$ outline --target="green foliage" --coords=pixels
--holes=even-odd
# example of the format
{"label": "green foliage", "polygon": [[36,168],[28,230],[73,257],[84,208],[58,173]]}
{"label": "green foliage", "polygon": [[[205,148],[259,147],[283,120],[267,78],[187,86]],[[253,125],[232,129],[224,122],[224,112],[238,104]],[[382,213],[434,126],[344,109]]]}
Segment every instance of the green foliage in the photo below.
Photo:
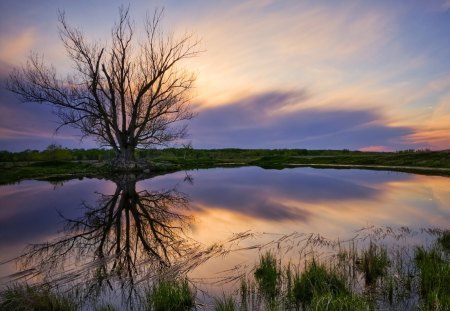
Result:
{"label": "green foliage", "polygon": [[438,242],[441,246],[446,252],[450,252],[450,230],[445,230],[447,231],[444,231],[440,237],[439,236]]}
{"label": "green foliage", "polygon": [[277,265],[275,256],[272,253],[268,252],[261,256],[259,265],[256,268],[254,274],[259,289],[267,299],[272,300],[276,297],[279,291],[279,285],[280,271]]}
{"label": "green foliage", "polygon": [[297,304],[309,305],[316,296],[322,296],[328,294],[335,296],[349,295],[349,291],[343,278],[335,271],[329,271],[325,266],[318,264],[317,264],[315,260],[309,263],[305,270],[302,274],[296,276],[294,280],[294,285],[292,293],[293,298]]}
{"label": "green foliage", "polygon": [[189,285],[187,279],[182,280],[162,280],[153,286],[151,290],[147,294],[147,303],[149,311],[178,311],[191,310],[195,305],[195,294]]}
{"label": "green foliage", "polygon": [[372,310],[370,303],[362,297],[360,296],[348,294],[340,295],[334,295],[329,293],[322,295],[318,296],[314,296],[314,297],[311,303],[311,310],[314,311],[368,311]]}
{"label": "green foliage", "polygon": [[389,264],[389,260],[388,258],[387,251],[384,247],[380,247],[375,244],[370,242],[369,248],[363,251],[360,261],[357,264],[358,269],[364,274],[366,284],[370,285],[376,283],[377,279],[385,275]]}
{"label": "green foliage", "polygon": [[7,311],[70,311],[77,310],[77,305],[68,298],[61,295],[54,294],[49,290],[45,288],[39,288],[26,285],[14,285],[0,292],[0,310]]}
{"label": "green foliage", "polygon": [[223,296],[223,297],[219,299],[215,299],[215,311],[233,311],[237,310],[235,307],[235,303],[232,297],[230,296]]}
{"label": "green foliage", "polygon": [[450,310],[450,262],[438,247],[434,247],[428,250],[424,249],[422,246],[416,249],[415,261],[420,275],[420,288],[424,307],[430,310]]}

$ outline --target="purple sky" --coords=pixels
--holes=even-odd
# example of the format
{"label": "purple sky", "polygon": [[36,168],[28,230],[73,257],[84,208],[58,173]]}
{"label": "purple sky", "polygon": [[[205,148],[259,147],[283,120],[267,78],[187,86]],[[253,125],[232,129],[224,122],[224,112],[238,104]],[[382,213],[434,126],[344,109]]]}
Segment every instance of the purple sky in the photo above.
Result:
{"label": "purple sky", "polygon": [[[132,1],[131,10],[138,34],[146,12],[152,12],[155,7],[165,7],[164,29],[177,33],[192,31],[201,38],[204,53],[184,65],[198,76],[192,104],[198,116],[190,122],[190,139],[195,148],[280,148],[394,150],[413,148],[450,149],[450,0],[372,1],[271,1],[199,1]],[[96,146],[89,138],[81,142],[78,132],[67,128],[55,135],[57,120],[49,106],[21,103],[2,86],[10,70],[25,63],[31,50],[41,54],[63,74],[70,72],[71,67],[58,36],[57,9],[65,9],[70,24],[81,26],[88,37],[94,40],[106,40],[117,14],[121,1],[17,1],[0,2],[0,142],[0,150],[43,149],[53,142],[72,148],[88,148]]]}

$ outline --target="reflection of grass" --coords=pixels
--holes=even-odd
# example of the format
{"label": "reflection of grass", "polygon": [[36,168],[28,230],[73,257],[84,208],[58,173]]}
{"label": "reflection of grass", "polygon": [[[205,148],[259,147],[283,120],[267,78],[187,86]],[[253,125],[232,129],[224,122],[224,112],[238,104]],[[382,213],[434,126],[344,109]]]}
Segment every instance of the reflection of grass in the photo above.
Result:
{"label": "reflection of grass", "polygon": [[187,279],[181,280],[162,280],[153,286],[151,290],[147,294],[148,310],[153,311],[177,311],[190,310],[195,304],[195,294],[189,285]]}
{"label": "reflection of grass", "polygon": [[58,311],[68,311],[77,310],[77,305],[68,298],[62,295],[58,295],[45,288],[38,288],[25,285],[15,285],[6,289],[0,293],[0,310],[7,311],[35,310]]}

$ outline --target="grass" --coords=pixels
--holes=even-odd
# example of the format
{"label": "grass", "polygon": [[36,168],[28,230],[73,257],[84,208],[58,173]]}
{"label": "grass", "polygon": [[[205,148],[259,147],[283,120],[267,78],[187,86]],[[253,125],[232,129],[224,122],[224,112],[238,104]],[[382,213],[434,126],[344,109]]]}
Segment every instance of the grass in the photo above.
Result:
{"label": "grass", "polygon": [[363,273],[366,285],[373,285],[378,279],[386,274],[389,263],[389,261],[386,248],[380,247],[370,241],[369,249],[363,250],[362,255],[359,261],[357,261],[357,266],[359,270]]}
{"label": "grass", "polygon": [[[260,149],[241,149],[185,150],[181,148],[169,148],[154,150],[137,150],[137,158],[143,163],[148,163],[151,172],[166,172],[189,169],[236,166],[256,166],[279,169],[300,166],[310,166],[322,168],[354,167],[370,169],[385,169],[423,174],[450,176],[450,151],[431,151],[381,152],[366,152],[343,150],[321,150],[287,149],[270,150]],[[8,156],[0,157],[0,184],[11,183],[26,179],[35,178],[39,179],[57,176],[84,176],[106,174],[110,171],[107,160],[85,162],[74,160],[64,160],[32,161],[25,158],[20,161],[20,153],[8,153]],[[106,153],[100,158],[105,159],[111,157],[109,150],[97,151]],[[71,158],[77,159],[74,153]],[[71,149],[66,152],[76,152]]]}
{"label": "grass", "polygon": [[349,294],[349,290],[343,277],[336,272],[328,269],[314,260],[308,264],[304,272],[295,276],[294,281],[292,295],[296,305],[301,305],[303,306],[310,305],[313,299],[324,295],[341,296],[345,296]]}
{"label": "grass", "polygon": [[216,299],[215,300],[215,306],[214,310],[217,311],[233,311],[237,310],[235,307],[235,303],[232,297],[230,296],[225,296],[225,294],[222,298]]}
{"label": "grass", "polygon": [[[214,301],[211,309],[222,311],[238,310],[243,311],[269,310],[328,311],[415,310],[450,310],[450,256],[445,247],[446,231],[439,235],[431,246],[395,248],[385,246],[379,242],[371,242],[362,248],[356,247],[357,243],[349,241],[338,245],[329,246],[328,250],[334,249],[335,254],[328,253],[319,248],[309,250],[300,257],[298,266],[291,263],[282,266],[281,260],[273,250],[262,254],[252,270],[241,279],[240,288],[233,290]],[[40,288],[23,285],[14,285],[0,292],[0,310],[79,310],[76,304],[66,296],[54,293],[44,287]],[[162,280],[154,284],[144,293],[145,310],[152,311],[195,310],[196,293],[189,284],[187,278],[171,280]],[[111,311],[116,310],[110,304],[92,309],[100,311]]]}
{"label": "grass", "polygon": [[152,311],[178,311],[191,310],[195,305],[195,293],[189,285],[187,279],[180,280],[162,280],[155,284],[147,294],[147,310]]}
{"label": "grass", "polygon": [[430,249],[426,249],[422,247],[417,248],[415,258],[420,277],[420,291],[424,309],[427,310],[450,310],[450,262],[443,253],[441,248],[437,245]]}
{"label": "grass", "polygon": [[450,230],[446,230],[446,232],[445,230],[439,238],[438,241],[439,245],[440,244],[444,251],[449,252],[450,252]]}
{"label": "grass", "polygon": [[37,311],[73,311],[78,309],[78,306],[70,299],[60,294],[51,293],[50,289],[33,287],[28,285],[14,285],[0,292],[0,310],[5,311],[30,311],[28,310]]}
{"label": "grass", "polygon": [[353,294],[346,294],[334,295],[331,293],[327,293],[322,295],[317,295],[312,299],[311,306],[310,310],[315,311],[368,311],[373,310],[373,306],[365,299],[362,296]]}
{"label": "grass", "polygon": [[260,261],[259,265],[255,268],[254,276],[260,291],[264,295],[266,299],[271,300],[275,299],[279,291],[280,270],[277,265],[277,262],[275,257],[272,253],[268,252],[260,257]]}

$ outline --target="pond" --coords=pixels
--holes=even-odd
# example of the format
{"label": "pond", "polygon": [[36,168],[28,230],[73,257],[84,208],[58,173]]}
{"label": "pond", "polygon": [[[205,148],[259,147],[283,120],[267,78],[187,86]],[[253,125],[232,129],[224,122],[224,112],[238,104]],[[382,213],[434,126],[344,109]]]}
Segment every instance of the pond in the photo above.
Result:
{"label": "pond", "polygon": [[[244,274],[251,275],[262,253],[270,250],[278,254],[280,262],[301,265],[305,255],[306,244],[319,244],[319,253],[330,254],[325,248],[337,241],[357,243],[364,245],[381,235],[385,244],[431,244],[436,239],[433,232],[450,228],[450,179],[445,177],[418,175],[396,172],[349,169],[326,169],[298,168],[278,170],[267,170],[257,167],[240,167],[185,171],[147,178],[136,176],[118,176],[110,180],[86,178],[55,182],[28,180],[12,185],[0,185],[0,282],[5,286],[11,282],[50,283],[59,288],[77,287],[85,299],[89,296],[102,297],[123,308],[146,286],[158,278],[162,272],[169,275],[187,275],[198,291],[197,299],[205,306],[215,297],[232,292]],[[122,295],[110,294],[118,290]]]}

